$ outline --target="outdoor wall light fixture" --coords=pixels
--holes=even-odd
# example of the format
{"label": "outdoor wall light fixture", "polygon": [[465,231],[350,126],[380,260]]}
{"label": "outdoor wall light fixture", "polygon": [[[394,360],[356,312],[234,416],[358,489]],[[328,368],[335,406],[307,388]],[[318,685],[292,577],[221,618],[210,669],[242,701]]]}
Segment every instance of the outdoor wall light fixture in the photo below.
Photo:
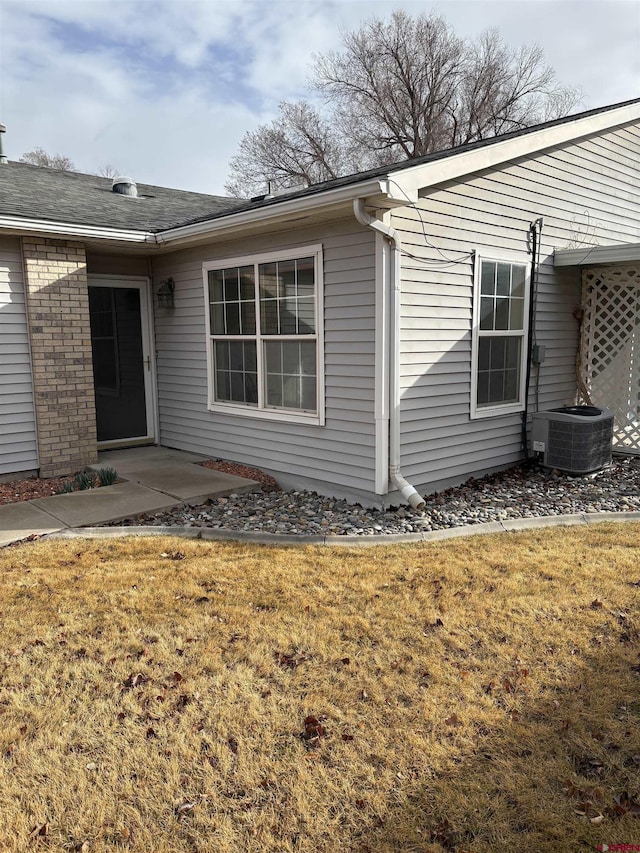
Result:
{"label": "outdoor wall light fixture", "polygon": [[166,308],[171,309],[175,308],[174,301],[175,282],[172,276],[161,282],[157,291],[157,302],[158,308]]}

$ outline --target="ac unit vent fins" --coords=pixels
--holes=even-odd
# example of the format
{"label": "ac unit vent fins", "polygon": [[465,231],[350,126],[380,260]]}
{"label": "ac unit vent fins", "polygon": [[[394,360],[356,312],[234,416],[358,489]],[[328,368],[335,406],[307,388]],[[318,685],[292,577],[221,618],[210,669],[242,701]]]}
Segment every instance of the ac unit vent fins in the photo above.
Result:
{"label": "ac unit vent fins", "polygon": [[591,406],[570,406],[532,414],[532,448],[540,454],[540,460],[544,466],[579,475],[594,472],[611,463],[611,456],[613,429],[613,415],[609,410]]}

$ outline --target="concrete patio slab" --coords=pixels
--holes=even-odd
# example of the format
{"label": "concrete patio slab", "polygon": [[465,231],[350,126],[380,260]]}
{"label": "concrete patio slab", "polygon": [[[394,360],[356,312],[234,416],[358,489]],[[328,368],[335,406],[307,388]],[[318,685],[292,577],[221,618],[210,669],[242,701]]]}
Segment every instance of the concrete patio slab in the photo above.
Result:
{"label": "concrete patio slab", "polygon": [[141,446],[114,450],[100,451],[98,458],[98,463],[90,467],[94,470],[106,467],[114,467],[123,478],[128,479],[127,472],[149,465],[155,465],[166,462],[175,463],[197,463],[203,461],[211,457],[157,446]]}
{"label": "concrete patio slab", "polygon": [[5,545],[17,540],[36,534],[52,533],[58,531],[67,525],[29,502],[18,502],[0,506],[0,545]]}
{"label": "concrete patio slab", "polygon": [[178,462],[167,459],[155,461],[123,472],[127,479],[172,496],[183,501],[194,503],[203,502],[208,498],[253,491],[259,488],[259,484],[255,481],[204,468],[194,464]]}
{"label": "concrete patio slab", "polygon": [[29,502],[31,506],[47,514],[60,522],[58,527],[74,527],[97,524],[124,519],[133,515],[170,508],[181,502],[167,495],[134,482],[125,482],[116,485],[67,494],[61,494]]}

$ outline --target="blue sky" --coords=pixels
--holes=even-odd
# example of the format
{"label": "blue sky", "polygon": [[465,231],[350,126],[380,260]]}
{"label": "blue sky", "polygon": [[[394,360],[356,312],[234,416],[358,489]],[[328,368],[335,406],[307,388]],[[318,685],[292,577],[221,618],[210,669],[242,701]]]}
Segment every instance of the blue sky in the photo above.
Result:
{"label": "blue sky", "polygon": [[396,7],[413,13],[434,11],[447,19],[459,35],[472,37],[489,27],[497,27],[510,45],[539,43],[562,82],[582,89],[585,110],[640,96],[640,0],[445,0],[433,3],[374,0],[224,0],[0,0],[0,121],[7,126],[5,147],[10,160],[37,146],[69,156],[81,171],[96,171],[108,162],[138,181],[222,194],[229,163],[244,133],[273,118],[280,100],[302,98],[312,54],[339,47],[341,30],[350,30],[372,14],[386,16]]}

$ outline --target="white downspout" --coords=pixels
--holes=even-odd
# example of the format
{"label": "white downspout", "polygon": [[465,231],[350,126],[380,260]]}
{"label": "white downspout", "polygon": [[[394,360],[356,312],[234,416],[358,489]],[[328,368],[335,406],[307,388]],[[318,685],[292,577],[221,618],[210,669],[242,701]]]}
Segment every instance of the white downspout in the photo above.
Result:
{"label": "white downspout", "polygon": [[364,199],[356,198],[353,202],[354,215],[358,222],[382,234],[389,243],[391,250],[391,269],[389,285],[390,291],[390,324],[389,357],[390,361],[389,380],[389,477],[392,483],[415,510],[423,510],[426,504],[424,500],[417,491],[402,475],[400,467],[400,334],[401,298],[401,240],[396,230],[366,213]]}

